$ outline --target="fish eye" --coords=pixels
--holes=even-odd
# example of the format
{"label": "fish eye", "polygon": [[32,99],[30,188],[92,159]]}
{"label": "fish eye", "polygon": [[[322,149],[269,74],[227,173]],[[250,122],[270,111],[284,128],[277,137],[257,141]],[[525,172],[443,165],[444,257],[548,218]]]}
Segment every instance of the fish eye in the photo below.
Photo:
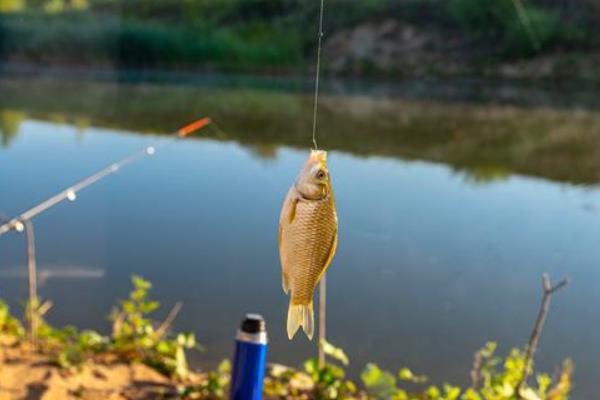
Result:
{"label": "fish eye", "polygon": [[318,170],[316,174],[316,178],[319,179],[324,179],[326,175],[326,172],[323,170]]}

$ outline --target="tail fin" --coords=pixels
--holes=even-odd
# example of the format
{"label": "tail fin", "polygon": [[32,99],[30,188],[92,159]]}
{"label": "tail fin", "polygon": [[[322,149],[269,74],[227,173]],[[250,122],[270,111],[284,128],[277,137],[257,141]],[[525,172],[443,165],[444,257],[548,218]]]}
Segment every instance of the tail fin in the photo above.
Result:
{"label": "tail fin", "polygon": [[309,340],[312,340],[314,332],[314,320],[313,305],[312,301],[308,304],[304,305],[300,304],[294,304],[290,301],[288,312],[287,327],[288,338],[291,340],[301,325]]}

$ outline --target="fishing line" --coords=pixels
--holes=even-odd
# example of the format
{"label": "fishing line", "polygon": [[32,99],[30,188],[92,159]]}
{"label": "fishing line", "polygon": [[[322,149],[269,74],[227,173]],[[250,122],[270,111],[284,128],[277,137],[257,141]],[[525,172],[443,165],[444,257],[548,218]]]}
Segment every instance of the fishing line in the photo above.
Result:
{"label": "fishing line", "polygon": [[211,120],[211,122],[209,126],[213,131],[218,139],[224,140],[228,140],[229,136],[214,120]]}
{"label": "fishing line", "polygon": [[320,71],[321,55],[322,39],[324,35],[323,30],[324,0],[321,0],[320,5],[319,28],[318,36],[317,55],[316,67],[315,88],[314,97],[313,114],[312,138],[314,150],[318,149],[316,138],[317,114],[318,107],[319,85]]}

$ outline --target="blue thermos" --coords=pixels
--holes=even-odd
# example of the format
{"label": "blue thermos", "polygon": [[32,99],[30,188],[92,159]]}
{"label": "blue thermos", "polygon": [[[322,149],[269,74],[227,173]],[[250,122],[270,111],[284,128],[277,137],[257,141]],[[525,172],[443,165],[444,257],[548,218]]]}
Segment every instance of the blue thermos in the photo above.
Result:
{"label": "blue thermos", "polygon": [[262,400],[263,380],[266,366],[267,346],[267,337],[266,324],[262,316],[257,314],[247,314],[242,322],[237,334],[235,345],[235,351],[232,375],[230,400]]}

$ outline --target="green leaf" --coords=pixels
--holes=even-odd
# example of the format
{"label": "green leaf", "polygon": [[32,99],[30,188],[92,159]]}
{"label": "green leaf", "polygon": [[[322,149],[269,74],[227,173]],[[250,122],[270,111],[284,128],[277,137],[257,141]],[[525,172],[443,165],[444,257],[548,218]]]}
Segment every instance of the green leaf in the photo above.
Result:
{"label": "green leaf", "polygon": [[177,341],[179,345],[185,348],[193,348],[196,346],[195,335],[192,333],[179,333],[177,336]]}
{"label": "green leaf", "polygon": [[497,343],[495,342],[487,342],[484,347],[480,350],[481,355],[485,358],[489,358],[493,356],[497,347]]}
{"label": "green leaf", "polygon": [[132,282],[134,286],[136,289],[140,289],[145,291],[149,290],[152,286],[152,285],[149,281],[145,280],[137,275],[133,275],[132,278]]}
{"label": "green leaf", "polygon": [[448,384],[444,384],[445,399],[448,400],[456,400],[460,396],[461,390],[459,387],[453,386]]}
{"label": "green leaf", "polygon": [[314,358],[313,358],[304,362],[304,370],[311,375],[318,374],[319,369],[318,366],[318,360]]}
{"label": "green leaf", "polygon": [[406,368],[402,368],[399,372],[399,378],[402,380],[414,383],[423,383],[427,381],[428,379],[426,376],[422,375],[415,375],[410,369]]}
{"label": "green leaf", "polygon": [[481,396],[473,389],[471,388],[469,388],[463,395],[461,399],[464,400],[482,400]]}
{"label": "green leaf", "polygon": [[370,393],[378,397],[385,398],[391,397],[397,393],[398,389],[396,386],[396,378],[391,373],[382,370],[375,364],[369,362],[361,374],[361,379]]}
{"label": "green leaf", "polygon": [[441,394],[440,390],[435,386],[431,386],[427,388],[426,392],[425,392],[428,397],[428,398],[436,400],[440,398]]}
{"label": "green leaf", "polygon": [[343,349],[337,347],[333,345],[325,340],[320,340],[320,344],[325,354],[339,361],[344,365],[349,365],[349,360]]}
{"label": "green leaf", "polygon": [[231,363],[229,359],[225,359],[223,360],[222,360],[217,369],[219,373],[223,374],[227,374],[231,372]]}
{"label": "green leaf", "polygon": [[140,311],[144,314],[146,314],[150,313],[154,311],[159,307],[159,303],[156,301],[152,301],[148,302],[145,302],[141,304],[140,305]]}

